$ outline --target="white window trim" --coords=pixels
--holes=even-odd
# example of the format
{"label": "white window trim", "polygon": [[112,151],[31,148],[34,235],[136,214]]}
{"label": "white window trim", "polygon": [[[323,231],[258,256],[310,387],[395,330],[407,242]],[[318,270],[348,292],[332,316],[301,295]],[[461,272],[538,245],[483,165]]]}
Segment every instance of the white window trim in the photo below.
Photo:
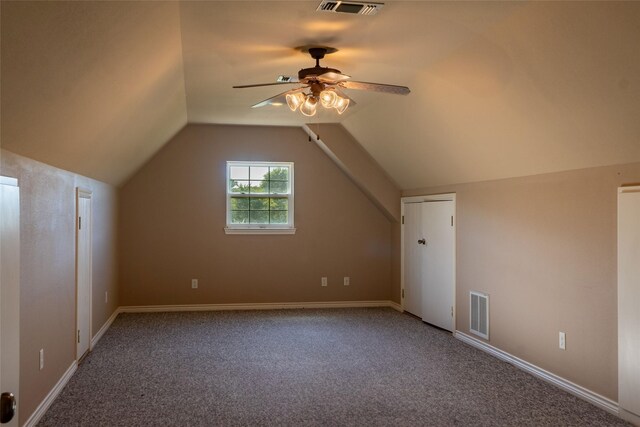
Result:
{"label": "white window trim", "polygon": [[[294,162],[271,162],[249,161],[227,161],[226,177],[225,181],[226,191],[226,225],[224,228],[225,234],[295,234],[296,230],[294,226]],[[285,165],[289,167],[289,177],[290,193],[287,197],[289,202],[288,217],[288,224],[277,225],[275,224],[232,224],[231,220],[230,201],[233,194],[229,192],[229,188],[230,170],[231,166],[273,166],[275,165]]]}

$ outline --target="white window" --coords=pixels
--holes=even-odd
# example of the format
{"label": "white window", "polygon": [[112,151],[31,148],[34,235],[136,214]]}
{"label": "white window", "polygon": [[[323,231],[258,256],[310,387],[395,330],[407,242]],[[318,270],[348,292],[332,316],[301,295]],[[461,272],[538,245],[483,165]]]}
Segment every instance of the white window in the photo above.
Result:
{"label": "white window", "polygon": [[294,200],[293,196],[294,168],[293,162],[247,162],[227,161],[227,223],[225,229],[226,234],[242,234],[246,233],[267,234],[295,234],[294,221]]}

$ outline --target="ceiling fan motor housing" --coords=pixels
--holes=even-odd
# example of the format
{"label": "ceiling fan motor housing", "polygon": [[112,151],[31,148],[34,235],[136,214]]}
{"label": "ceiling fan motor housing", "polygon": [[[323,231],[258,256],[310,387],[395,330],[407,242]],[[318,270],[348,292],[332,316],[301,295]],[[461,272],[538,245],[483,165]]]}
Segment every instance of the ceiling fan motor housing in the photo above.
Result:
{"label": "ceiling fan motor housing", "polygon": [[340,74],[341,72],[336,69],[325,67],[316,66],[316,67],[301,69],[298,74],[298,81],[308,80],[312,80],[316,77],[325,73],[332,72]]}
{"label": "ceiling fan motor housing", "polygon": [[320,59],[324,58],[326,54],[332,53],[337,50],[333,48],[323,47],[310,47],[303,50],[307,51],[312,58],[316,60],[315,67],[301,69],[298,74],[299,81],[304,81],[302,80],[310,81],[314,80],[314,78],[320,75],[328,72],[332,72],[340,74],[340,71],[336,69],[325,67],[321,67],[319,63]]}

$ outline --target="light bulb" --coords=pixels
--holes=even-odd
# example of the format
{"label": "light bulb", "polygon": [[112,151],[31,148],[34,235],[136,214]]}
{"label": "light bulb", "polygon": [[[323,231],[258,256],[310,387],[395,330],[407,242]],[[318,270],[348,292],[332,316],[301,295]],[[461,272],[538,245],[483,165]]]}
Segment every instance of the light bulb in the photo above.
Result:
{"label": "light bulb", "polygon": [[287,104],[292,111],[294,111],[305,101],[304,94],[300,92],[296,92],[298,93],[288,94],[286,96],[286,100]]}
{"label": "light bulb", "polygon": [[338,96],[335,103],[334,102],[334,107],[337,111],[340,115],[341,114],[346,110],[348,106],[350,101],[349,98],[345,98],[341,97]]}
{"label": "light bulb", "polygon": [[313,116],[316,114],[317,108],[317,99],[312,95],[308,95],[305,102],[300,106],[300,111],[303,115],[308,116]]}
{"label": "light bulb", "polygon": [[336,93],[334,91],[330,90],[323,90],[320,94],[320,100],[323,107],[327,108],[331,108],[335,106],[336,101],[338,97]]}

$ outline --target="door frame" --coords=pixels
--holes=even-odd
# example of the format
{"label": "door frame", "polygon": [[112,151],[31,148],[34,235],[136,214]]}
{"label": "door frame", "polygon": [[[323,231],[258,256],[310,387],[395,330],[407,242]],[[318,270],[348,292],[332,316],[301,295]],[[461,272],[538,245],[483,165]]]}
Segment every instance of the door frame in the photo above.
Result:
{"label": "door frame", "polygon": [[76,207],[75,230],[76,255],[75,258],[75,278],[76,286],[75,293],[76,305],[74,330],[75,356],[76,361],[80,360],[77,353],[78,347],[77,333],[79,318],[78,314],[79,310],[79,300],[78,295],[79,285],[79,277],[78,273],[79,265],[78,261],[79,257],[79,231],[80,203],[81,198],[89,199],[90,220],[89,221],[90,227],[88,231],[89,235],[89,243],[90,253],[88,270],[89,268],[89,342],[88,351],[92,350],[92,281],[92,269],[93,251],[92,244],[93,216],[92,191],[88,189],[80,187],[76,187]]}
{"label": "door frame", "polygon": [[456,248],[457,234],[457,214],[456,193],[444,193],[440,194],[424,195],[401,197],[401,240],[400,244],[401,252],[401,306],[403,313],[405,305],[404,300],[405,278],[405,256],[404,245],[405,239],[404,234],[404,226],[405,204],[410,203],[415,203],[439,201],[452,201],[454,206],[453,239],[453,301],[453,334],[457,329],[456,324],[457,310],[456,295],[457,285],[456,270],[457,252]]}
{"label": "door frame", "polygon": [[0,226],[3,230],[2,243],[4,247],[2,254],[2,269],[0,277],[0,393],[9,392],[14,394],[16,408],[12,420],[2,426],[19,426],[21,400],[20,387],[20,321],[20,241],[21,237],[20,228],[21,215],[20,210],[20,189],[17,177],[0,176],[0,188],[3,194],[2,199],[6,194],[10,200],[5,200],[1,202]]}
{"label": "door frame", "polygon": [[621,261],[621,255],[624,251],[619,237],[621,232],[621,207],[622,195],[626,193],[640,193],[640,185],[632,185],[618,187],[617,194],[617,286],[618,330],[617,340],[618,350],[618,392],[619,414],[621,418],[634,424],[640,425],[640,416],[637,414],[626,409],[625,406],[629,399],[629,394],[633,392],[633,387],[623,383],[623,378],[628,376],[633,369],[630,368],[628,348],[623,348],[622,343],[625,339],[628,341],[630,336],[633,336],[635,318],[628,314],[628,310],[624,310],[624,297],[634,298],[638,293],[628,289],[632,286],[625,285],[623,274],[624,265]]}

